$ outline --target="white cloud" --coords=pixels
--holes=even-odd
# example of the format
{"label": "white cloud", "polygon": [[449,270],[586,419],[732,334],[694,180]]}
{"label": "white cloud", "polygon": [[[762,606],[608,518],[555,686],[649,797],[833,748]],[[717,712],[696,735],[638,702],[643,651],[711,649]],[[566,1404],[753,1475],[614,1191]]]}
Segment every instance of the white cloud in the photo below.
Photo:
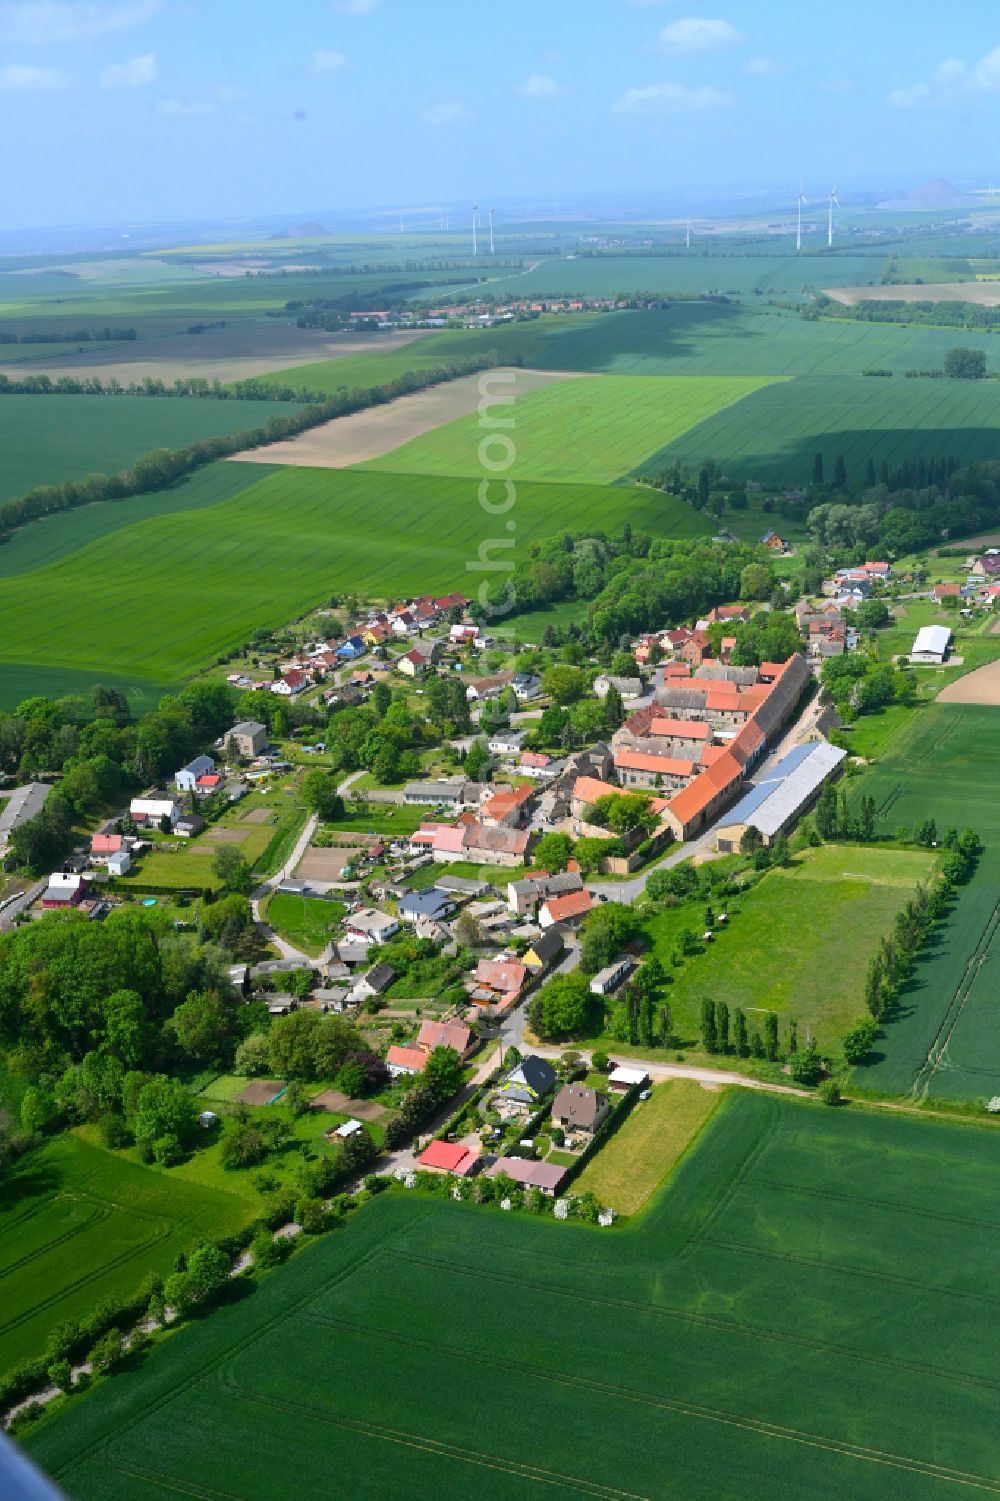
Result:
{"label": "white cloud", "polygon": [[420,110],[419,117],[425,124],[436,126],[448,126],[473,119],[472,113],[465,104],[460,101],[445,101],[432,106],[428,106]]}
{"label": "white cloud", "polygon": [[657,85],[629,88],[612,104],[613,113],[625,114],[688,113],[707,112],[730,107],[734,102],[731,96],[709,85],[691,87],[670,82]]}
{"label": "white cloud", "polygon": [[666,26],[660,31],[658,40],[662,49],[673,54],[684,54],[699,53],[739,45],[745,41],[745,37],[728,21],[718,19],[698,18],[684,18]]}
{"label": "white cloud", "polygon": [[1000,91],[1000,46],[985,54],[970,66],[956,58],[946,58],[934,68],[929,79],[907,87],[894,88],[888,95],[889,102],[896,108],[912,108],[920,106],[942,106],[975,94]]}
{"label": "white cloud", "polygon": [[147,53],[133,57],[122,63],[109,65],[101,75],[101,86],[106,89],[133,89],[147,86],[155,82],[160,74],[155,54]]}
{"label": "white cloud", "polygon": [[371,14],[378,6],[381,0],[337,0],[333,8],[342,14],[353,16],[365,16]]}
{"label": "white cloud", "polygon": [[13,0],[0,4],[0,43],[21,44],[46,44],[72,42],[132,28],[146,23],[162,9],[163,0],[121,0],[110,4],[88,3],[62,3],[58,0]]}
{"label": "white cloud", "polygon": [[786,74],[789,70],[788,66],[768,56],[761,55],[750,58],[747,63],[745,70],[747,74],[759,76],[776,76]]}
{"label": "white cloud", "polygon": [[345,55],[337,51],[323,49],[319,49],[313,52],[310,62],[310,71],[314,73],[331,73],[340,71],[347,66],[348,60]]}
{"label": "white cloud", "polygon": [[513,86],[515,92],[526,98],[537,99],[550,98],[570,92],[569,87],[546,75],[538,74],[531,74],[526,78]]}
{"label": "white cloud", "polygon": [[158,101],[156,108],[158,115],[167,118],[185,118],[209,115],[215,112],[216,105],[204,100],[196,100],[184,101],[174,98]]}
{"label": "white cloud", "polygon": [[27,65],[11,64],[0,69],[0,90],[7,92],[48,92],[60,90],[68,87],[68,78],[57,69]]}

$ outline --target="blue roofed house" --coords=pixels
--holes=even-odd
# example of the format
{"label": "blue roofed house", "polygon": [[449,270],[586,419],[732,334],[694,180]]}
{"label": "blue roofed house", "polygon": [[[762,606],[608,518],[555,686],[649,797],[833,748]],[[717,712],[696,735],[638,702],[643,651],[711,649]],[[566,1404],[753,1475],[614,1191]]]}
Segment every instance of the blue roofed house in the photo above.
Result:
{"label": "blue roofed house", "polygon": [[448,893],[435,887],[409,892],[400,899],[398,905],[399,916],[406,922],[415,923],[420,917],[437,923],[445,920],[455,909],[455,902]]}
{"label": "blue roofed house", "polygon": [[367,647],[363,637],[359,635],[355,635],[346,639],[336,651],[338,657],[353,659],[364,655]]}

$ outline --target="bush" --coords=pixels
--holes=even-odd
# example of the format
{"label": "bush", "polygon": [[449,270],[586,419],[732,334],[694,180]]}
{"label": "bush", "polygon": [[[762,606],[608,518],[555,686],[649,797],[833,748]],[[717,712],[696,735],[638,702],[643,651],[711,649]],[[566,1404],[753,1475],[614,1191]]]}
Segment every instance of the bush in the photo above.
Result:
{"label": "bush", "polygon": [[266,1033],[254,1033],[247,1037],[236,1050],[234,1061],[234,1072],[242,1076],[249,1077],[266,1073],[268,1069],[268,1039]]}
{"label": "bush", "polygon": [[838,1106],[842,1101],[842,1096],[840,1088],[836,1081],[832,1079],[827,1079],[820,1084],[817,1093],[822,1102],[829,1106]]}
{"label": "bush", "polygon": [[95,1371],[108,1371],[121,1359],[123,1352],[123,1336],[119,1329],[111,1328],[95,1342],[88,1354],[87,1359]]}
{"label": "bush", "polygon": [[167,1133],[153,1142],[152,1150],[155,1163],[166,1168],[180,1162],[184,1154],[182,1146],[175,1133]]}
{"label": "bush", "polygon": [[227,1132],[223,1137],[220,1150],[220,1163],[225,1170],[232,1170],[257,1165],[265,1160],[268,1150],[268,1145],[260,1131],[252,1124],[243,1124]]}
{"label": "bush", "polygon": [[309,1234],[321,1233],[326,1227],[328,1214],[326,1202],[321,1198],[303,1198],[296,1204],[295,1213],[295,1219],[301,1226],[304,1233]]}
{"label": "bush", "polygon": [[253,1265],[256,1270],[266,1270],[279,1264],[281,1257],[280,1243],[275,1241],[271,1231],[266,1228],[262,1228],[255,1235],[249,1247]]}
{"label": "bush", "polygon": [[595,1071],[602,1072],[607,1072],[610,1060],[608,1054],[602,1051],[595,1051],[592,1056],[592,1066]]}
{"label": "bush", "polygon": [[791,1075],[798,1083],[809,1086],[818,1083],[823,1071],[822,1062],[819,1055],[814,1046],[810,1046],[792,1054],[789,1060]]}
{"label": "bush", "polygon": [[864,1017],[844,1037],[842,1044],[845,1060],[851,1064],[861,1064],[868,1054],[878,1034],[878,1025],[871,1017]]}
{"label": "bush", "polygon": [[62,1358],[54,1361],[49,1365],[47,1371],[48,1379],[63,1392],[69,1392],[73,1387],[71,1363],[66,1359]]}
{"label": "bush", "polygon": [[100,1117],[99,1128],[102,1144],[110,1150],[117,1150],[128,1146],[132,1139],[124,1120],[121,1116],[112,1112],[108,1112]]}

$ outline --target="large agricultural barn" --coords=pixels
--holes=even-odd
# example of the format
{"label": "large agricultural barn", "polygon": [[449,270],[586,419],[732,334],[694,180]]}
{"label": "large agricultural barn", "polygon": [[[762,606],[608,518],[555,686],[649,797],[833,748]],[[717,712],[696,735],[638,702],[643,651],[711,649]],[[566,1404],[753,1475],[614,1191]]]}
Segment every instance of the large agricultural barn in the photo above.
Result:
{"label": "large agricultural barn", "polygon": [[796,747],[785,757],[735,805],[717,832],[717,848],[722,854],[739,850],[741,838],[748,828],[756,828],[767,846],[780,834],[787,833],[798,819],[815,803],[824,784],[838,772],[847,752],[825,742],[818,741]]}

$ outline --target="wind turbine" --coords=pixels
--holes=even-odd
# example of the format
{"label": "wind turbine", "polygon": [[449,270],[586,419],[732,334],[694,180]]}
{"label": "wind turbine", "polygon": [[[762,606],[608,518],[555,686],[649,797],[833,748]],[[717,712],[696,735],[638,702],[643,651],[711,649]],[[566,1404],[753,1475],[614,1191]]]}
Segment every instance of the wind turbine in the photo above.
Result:
{"label": "wind turbine", "polygon": [[796,201],[797,205],[797,224],[796,247],[797,252],[801,251],[802,237],[802,206],[808,202],[805,196],[801,182],[800,183],[800,191]]}
{"label": "wind turbine", "polygon": [[472,209],[472,252],[473,256],[478,256],[478,242],[477,238],[478,222],[478,203],[474,203]]}
{"label": "wind turbine", "polygon": [[490,252],[491,258],[494,254],[494,232],[493,221],[494,211],[491,206],[488,211],[489,234]]}
{"label": "wind turbine", "polygon": [[839,200],[836,193],[836,187],[832,188],[828,197],[828,248],[832,247],[833,241],[833,216],[834,206],[839,207]]}

